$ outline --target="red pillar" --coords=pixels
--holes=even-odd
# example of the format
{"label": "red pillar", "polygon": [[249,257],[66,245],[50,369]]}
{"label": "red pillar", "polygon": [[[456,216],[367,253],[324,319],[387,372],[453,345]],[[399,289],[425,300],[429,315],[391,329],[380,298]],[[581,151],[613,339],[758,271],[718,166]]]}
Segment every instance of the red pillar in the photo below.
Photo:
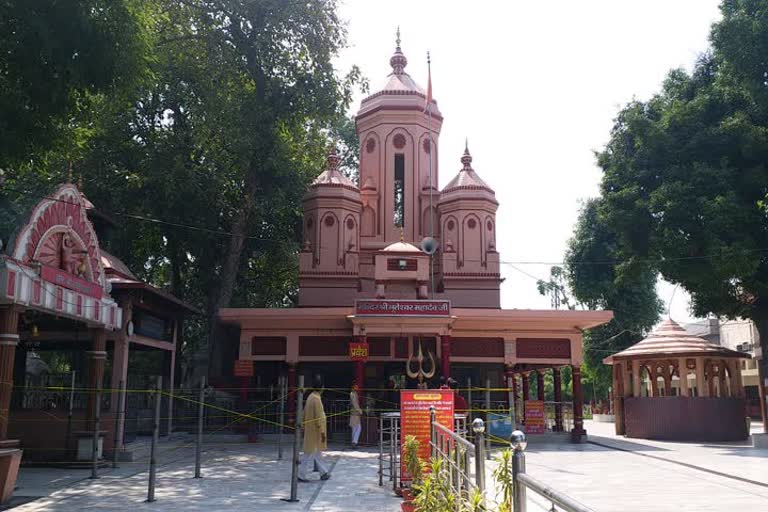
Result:
{"label": "red pillar", "polygon": [[530,387],[529,372],[525,372],[521,374],[522,381],[523,397],[523,401],[526,401],[530,399],[529,387]]}
{"label": "red pillar", "polygon": [[450,364],[451,342],[451,335],[441,335],[441,364],[442,376],[447,380],[450,376]]}
{"label": "red pillar", "polygon": [[573,406],[574,426],[572,432],[572,442],[583,442],[586,436],[586,432],[583,426],[583,397],[581,385],[580,366],[573,364],[572,369]]}
{"label": "red pillar", "polygon": [[287,386],[288,390],[287,401],[287,422],[289,426],[293,426],[295,422],[297,407],[297,363],[288,363],[287,368]]}
{"label": "red pillar", "polygon": [[505,371],[506,387],[510,390],[508,393],[508,407],[512,408],[516,399],[516,387],[514,384],[514,372],[512,366],[506,366]]}
{"label": "red pillar", "polygon": [[7,438],[9,410],[13,386],[13,375],[16,347],[19,341],[18,328],[19,312],[12,307],[0,308],[0,446],[6,448],[18,445],[18,442],[6,442]]}
{"label": "red pillar", "polygon": [[89,359],[88,380],[88,384],[89,394],[87,404],[87,429],[92,430],[95,424],[96,410],[96,390],[103,389],[104,372],[107,353],[106,350],[106,332],[104,328],[90,329],[92,340],[92,350],[86,353]]}
{"label": "red pillar", "polygon": [[560,368],[553,368],[554,399],[555,403],[555,432],[563,432],[562,400],[562,391],[561,372]]}
{"label": "red pillar", "polygon": [[544,375],[543,370],[536,370],[537,380],[537,388],[538,400],[545,401],[545,396]]}

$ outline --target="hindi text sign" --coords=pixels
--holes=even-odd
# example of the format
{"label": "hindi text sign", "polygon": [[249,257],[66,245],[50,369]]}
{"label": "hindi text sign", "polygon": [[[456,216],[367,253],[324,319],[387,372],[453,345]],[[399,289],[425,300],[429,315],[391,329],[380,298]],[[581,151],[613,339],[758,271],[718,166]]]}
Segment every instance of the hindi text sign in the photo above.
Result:
{"label": "hindi text sign", "polygon": [[525,434],[541,434],[545,432],[545,413],[544,402],[540,400],[527,400],[525,403]]}
{"label": "hindi text sign", "polygon": [[406,437],[413,434],[420,443],[419,456],[422,461],[429,464],[430,456],[430,437],[431,432],[430,419],[430,408],[434,407],[436,415],[436,421],[450,430],[454,431],[454,390],[402,390],[400,407],[401,419],[401,473],[403,482],[409,480],[405,466],[404,454],[403,450]]}
{"label": "hindi text sign", "polygon": [[417,316],[450,317],[450,301],[444,300],[389,300],[363,299],[356,301],[355,308],[355,314],[359,316]]}
{"label": "hindi text sign", "polygon": [[249,360],[236,360],[234,363],[234,377],[253,377],[254,371],[253,361]]}
{"label": "hindi text sign", "polygon": [[349,345],[349,356],[352,361],[367,361],[369,354],[369,347],[368,343],[362,342],[351,342]]}

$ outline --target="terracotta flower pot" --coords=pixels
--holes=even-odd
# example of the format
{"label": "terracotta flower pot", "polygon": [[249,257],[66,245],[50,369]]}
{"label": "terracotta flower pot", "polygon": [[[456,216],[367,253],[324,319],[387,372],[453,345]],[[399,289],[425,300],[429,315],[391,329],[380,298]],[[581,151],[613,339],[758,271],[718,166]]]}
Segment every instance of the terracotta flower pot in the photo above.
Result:
{"label": "terracotta flower pot", "polygon": [[413,492],[409,489],[404,489],[402,492],[402,496],[405,501],[409,502],[413,501],[414,497]]}
{"label": "terracotta flower pot", "polygon": [[412,502],[408,501],[405,501],[401,503],[401,511],[404,512],[413,512],[417,511],[415,506]]}

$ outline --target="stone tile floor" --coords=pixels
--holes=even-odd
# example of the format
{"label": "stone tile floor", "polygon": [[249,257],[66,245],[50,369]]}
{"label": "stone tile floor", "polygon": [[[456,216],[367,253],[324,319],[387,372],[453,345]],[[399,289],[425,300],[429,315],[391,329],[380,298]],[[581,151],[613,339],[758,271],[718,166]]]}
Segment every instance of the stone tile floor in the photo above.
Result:
{"label": "stone tile floor", "polygon": [[[391,489],[377,486],[377,451],[330,450],[327,457],[333,464],[333,478],[299,485],[299,503],[281,502],[289,493],[290,462],[276,459],[276,446],[263,444],[233,444],[210,447],[205,452],[202,480],[193,479],[193,450],[169,446],[161,457],[155,503],[146,503],[147,479],[146,462],[124,463],[116,470],[104,470],[99,480],[88,480],[88,469],[61,469],[23,468],[15,496],[43,497],[12,509],[17,512],[47,511],[180,510],[213,512],[219,510],[255,510],[267,512],[337,512],[361,510],[368,512],[398,512],[400,500],[392,495]],[[613,425],[587,422],[592,440],[602,445],[540,444],[533,440],[526,451],[528,472],[537,479],[567,494],[599,512],[698,511],[768,511],[768,453],[738,443],[715,445],[688,443],[667,443],[619,438],[612,434]],[[529,491],[529,512],[549,510],[549,503]],[[732,477],[712,474],[710,470],[717,470]],[[751,483],[732,478],[733,476],[756,481]],[[609,447],[614,445],[628,451],[618,451]]]}

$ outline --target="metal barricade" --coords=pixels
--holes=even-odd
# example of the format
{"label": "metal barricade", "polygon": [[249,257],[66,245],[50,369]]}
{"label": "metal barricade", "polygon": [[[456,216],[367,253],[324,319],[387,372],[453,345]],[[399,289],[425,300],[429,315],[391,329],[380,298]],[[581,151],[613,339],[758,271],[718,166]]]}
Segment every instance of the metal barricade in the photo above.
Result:
{"label": "metal barricade", "polygon": [[[379,486],[383,486],[385,476],[392,484],[392,490],[397,491],[401,486],[400,450],[401,446],[400,412],[387,412],[379,414]],[[464,439],[467,435],[467,414],[454,414],[454,431]]]}
{"label": "metal barricade", "polygon": [[[485,472],[484,465],[484,442],[483,438],[484,422],[480,419],[474,420],[473,426],[476,442],[472,443],[463,437],[436,421],[434,408],[431,412],[430,425],[430,449],[432,458],[443,460],[442,471],[446,472],[447,479],[454,495],[458,496],[467,497],[478,491],[484,495],[485,490],[484,481]],[[474,464],[470,463],[474,456]]]}

